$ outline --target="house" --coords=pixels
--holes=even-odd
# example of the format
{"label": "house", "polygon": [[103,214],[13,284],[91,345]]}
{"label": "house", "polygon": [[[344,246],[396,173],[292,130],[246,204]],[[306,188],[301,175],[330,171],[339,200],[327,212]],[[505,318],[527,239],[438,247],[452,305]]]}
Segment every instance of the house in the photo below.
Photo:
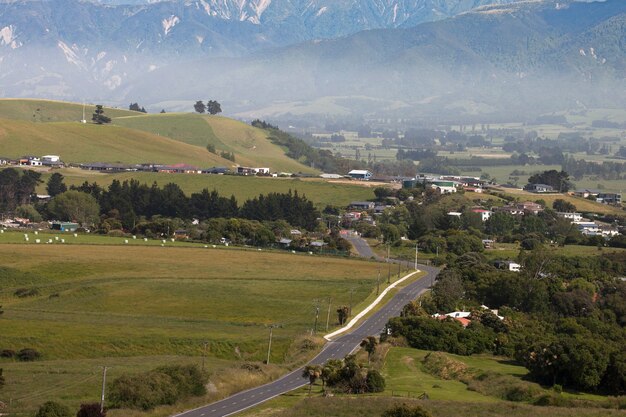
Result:
{"label": "house", "polygon": [[228,168],[224,167],[210,167],[212,168],[203,169],[202,172],[204,174],[213,174],[222,175],[228,172]]}
{"label": "house", "polygon": [[430,188],[437,190],[440,194],[446,194],[455,193],[457,190],[457,183],[456,183],[452,181],[440,181],[434,180],[436,181],[431,181],[429,184]]}
{"label": "house", "polygon": [[470,210],[472,211],[472,212],[480,215],[483,222],[487,221],[491,216],[493,213],[492,211],[485,209],[479,208],[475,208]]}
{"label": "house", "polygon": [[521,265],[515,262],[508,260],[498,260],[494,262],[494,266],[499,269],[504,269],[513,272],[520,272],[521,266]]}
{"label": "house", "polygon": [[601,231],[599,225],[594,222],[576,221],[578,222],[572,222],[578,229],[582,234],[588,236],[592,236],[601,235]]}
{"label": "house", "polygon": [[551,193],[555,192],[554,188],[552,186],[544,184],[527,184],[524,188],[524,190],[529,191],[535,193]]}
{"label": "house", "polygon": [[79,227],[79,223],[69,222],[52,222],[51,227],[52,230],[57,230],[63,232],[72,232],[76,231]]}
{"label": "house", "polygon": [[49,162],[53,163],[60,162],[60,156],[56,155],[45,155],[41,157],[41,161],[45,163],[45,162]]}
{"label": "house", "polygon": [[496,241],[488,239],[483,239],[482,242],[485,249],[491,249]]}
{"label": "house", "polygon": [[283,238],[278,241],[278,242],[281,246],[285,247],[289,247],[291,244],[293,239]]}
{"label": "house", "polygon": [[481,187],[477,187],[469,186],[470,187],[466,187],[463,189],[467,192],[483,193],[483,189]]}
{"label": "house", "polygon": [[535,214],[535,215],[544,210],[544,207],[540,204],[533,202],[525,201],[527,202],[517,203],[516,206],[521,209],[526,213],[530,213]]}
{"label": "house", "polygon": [[573,192],[573,195],[578,197],[587,198],[592,197],[596,198],[599,193],[600,195],[600,191],[591,189],[580,189],[582,190],[577,190]]}
{"label": "house", "polygon": [[317,248],[322,248],[322,247],[327,245],[328,244],[322,241],[314,241],[310,243],[309,246]]}
{"label": "house", "polygon": [[460,218],[462,214],[461,212],[457,212],[451,211],[447,213],[448,216]]}
{"label": "house", "polygon": [[372,177],[373,173],[368,170],[351,170],[348,174],[352,179],[361,180],[368,180]]}
{"label": "house", "polygon": [[0,166],[5,165],[9,165],[11,161],[11,159],[6,157],[1,157],[0,155]]}
{"label": "house", "polygon": [[19,159],[19,165],[24,166],[42,166],[42,163],[40,158],[35,156],[24,156]]}
{"label": "house", "polygon": [[301,236],[302,234],[302,232],[296,229],[291,229],[290,231],[290,235],[295,236]]}
{"label": "house", "polygon": [[571,222],[580,222],[584,219],[581,213],[571,212],[557,212],[557,216],[558,216],[565,219],[571,220]]}
{"label": "house", "polygon": [[264,167],[260,168],[248,167],[238,166],[237,169],[237,174],[242,175],[269,175],[271,170],[268,168]]}
{"label": "house", "polygon": [[349,208],[359,210],[369,210],[374,209],[375,205],[375,203],[374,202],[364,201],[354,201],[349,204]]}
{"label": "house", "polygon": [[189,235],[187,230],[179,229],[174,231],[174,238],[177,240],[184,240],[189,238]]}
{"label": "house", "polygon": [[600,203],[612,205],[620,205],[621,203],[621,194],[613,193],[599,193],[596,198],[596,201]]}

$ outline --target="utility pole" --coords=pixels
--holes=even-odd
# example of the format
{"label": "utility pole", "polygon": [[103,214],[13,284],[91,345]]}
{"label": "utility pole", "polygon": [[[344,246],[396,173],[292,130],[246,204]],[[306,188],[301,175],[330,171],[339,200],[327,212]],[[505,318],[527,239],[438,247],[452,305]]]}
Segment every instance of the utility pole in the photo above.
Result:
{"label": "utility pole", "polygon": [[319,300],[316,300],[317,306],[316,304],[315,313],[315,321],[314,325],[313,334],[316,334],[317,332],[317,327],[319,315],[320,308],[319,304]]}
{"label": "utility pole", "polygon": [[202,369],[203,373],[205,369],[205,361],[207,350],[208,345],[209,343],[208,341],[204,341],[203,344],[203,348],[202,365]]}
{"label": "utility pole", "polygon": [[105,394],[106,380],[107,367],[105,366],[103,367],[102,386],[101,397],[100,408],[100,412],[103,413],[104,411]]}
{"label": "utility pole", "polygon": [[398,266],[398,279],[400,278],[401,274],[401,265],[402,261],[399,261]]}
{"label": "utility pole", "polygon": [[270,356],[272,340],[272,337],[274,325],[270,325],[269,330],[270,330],[269,335],[269,340],[268,347],[266,364],[268,364],[269,366],[270,360]]}
{"label": "utility pole", "polygon": [[380,292],[380,267],[379,267],[377,279],[377,296]]}
{"label": "utility pole", "polygon": [[353,298],[353,294],[355,290],[355,289],[353,286],[350,290],[350,297],[349,312],[349,316],[352,317],[352,308]]}
{"label": "utility pole", "polygon": [[387,264],[387,284],[391,283],[391,264]]}
{"label": "utility pole", "polygon": [[327,317],[326,326],[326,330],[327,332],[329,328],[329,324],[331,309],[331,302],[332,300],[330,296],[328,299],[328,308]]}
{"label": "utility pole", "polygon": [[418,268],[418,244],[416,241],[415,252],[415,270],[419,269]]}

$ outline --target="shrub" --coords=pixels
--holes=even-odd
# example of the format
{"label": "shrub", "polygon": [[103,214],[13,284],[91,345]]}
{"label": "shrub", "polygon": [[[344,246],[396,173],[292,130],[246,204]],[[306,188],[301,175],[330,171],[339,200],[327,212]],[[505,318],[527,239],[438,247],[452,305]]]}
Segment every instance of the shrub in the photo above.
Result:
{"label": "shrub", "polygon": [[106,410],[101,411],[99,403],[89,403],[87,404],[81,404],[80,408],[75,417],[106,417]]}
{"label": "shrub", "polygon": [[21,361],[34,361],[40,358],[41,354],[36,350],[31,348],[27,348],[20,350],[17,354],[17,358]]}
{"label": "shrub", "polygon": [[170,405],[185,397],[204,395],[206,391],[205,384],[206,378],[196,366],[165,366],[145,373],[133,375],[123,375],[112,382],[109,398],[113,407],[118,408],[132,408],[146,410],[151,409],[158,405],[166,404]]}
{"label": "shrub", "polygon": [[468,366],[461,361],[455,360],[440,352],[432,352],[424,356],[423,363],[425,371],[430,374],[446,380],[455,379],[459,379],[468,373]]}
{"label": "shrub", "polygon": [[369,370],[366,376],[366,380],[368,392],[374,393],[383,392],[385,388],[385,380],[383,376],[376,370]]}
{"label": "shrub", "polygon": [[431,417],[431,413],[419,406],[410,407],[405,404],[397,405],[385,411],[380,417]]}
{"label": "shrub", "polygon": [[36,288],[18,288],[14,293],[14,295],[20,298],[24,298],[39,295],[39,290]]}
{"label": "shrub", "polygon": [[16,356],[16,352],[14,350],[8,349],[2,349],[4,350],[0,351],[0,357],[5,358],[13,358]]}
{"label": "shrub", "polygon": [[72,417],[72,413],[70,409],[66,406],[62,404],[52,401],[48,401],[41,405],[34,417]]}

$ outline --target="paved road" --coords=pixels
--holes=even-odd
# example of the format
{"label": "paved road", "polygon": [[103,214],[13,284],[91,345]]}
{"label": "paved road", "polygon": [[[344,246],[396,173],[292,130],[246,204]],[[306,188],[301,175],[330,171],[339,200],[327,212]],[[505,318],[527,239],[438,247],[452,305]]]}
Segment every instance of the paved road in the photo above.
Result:
{"label": "paved road", "polygon": [[[410,284],[401,290],[383,307],[367,319],[358,327],[344,335],[336,338],[332,341],[327,343],[323,349],[310,363],[315,364],[322,364],[331,359],[341,359],[355,350],[364,338],[371,335],[379,335],[390,318],[399,315],[401,308],[430,286],[438,272],[437,268],[419,264],[419,268],[427,274],[424,278]],[[290,391],[306,385],[309,380],[302,377],[302,367],[275,381],[262,386],[238,393],[223,400],[189,411],[177,415],[177,417],[222,417],[234,414]]]}

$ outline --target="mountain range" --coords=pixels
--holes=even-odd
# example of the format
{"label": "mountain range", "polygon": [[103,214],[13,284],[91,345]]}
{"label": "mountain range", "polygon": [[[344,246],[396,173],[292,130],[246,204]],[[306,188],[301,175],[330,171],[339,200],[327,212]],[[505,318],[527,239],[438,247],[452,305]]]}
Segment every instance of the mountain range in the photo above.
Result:
{"label": "mountain range", "polygon": [[318,113],[399,115],[403,117],[423,111],[438,112],[446,108],[449,115],[493,114],[505,111],[549,111],[557,106],[623,105],[626,68],[626,2],[619,0],[596,2],[563,1],[455,0],[194,0],[119,4],[115,1],[95,3],[70,0],[29,1],[20,0],[0,3],[0,95],[99,100],[115,104],[137,101],[148,107],[188,108],[191,100],[214,97],[222,100],[226,112],[245,116]]}

